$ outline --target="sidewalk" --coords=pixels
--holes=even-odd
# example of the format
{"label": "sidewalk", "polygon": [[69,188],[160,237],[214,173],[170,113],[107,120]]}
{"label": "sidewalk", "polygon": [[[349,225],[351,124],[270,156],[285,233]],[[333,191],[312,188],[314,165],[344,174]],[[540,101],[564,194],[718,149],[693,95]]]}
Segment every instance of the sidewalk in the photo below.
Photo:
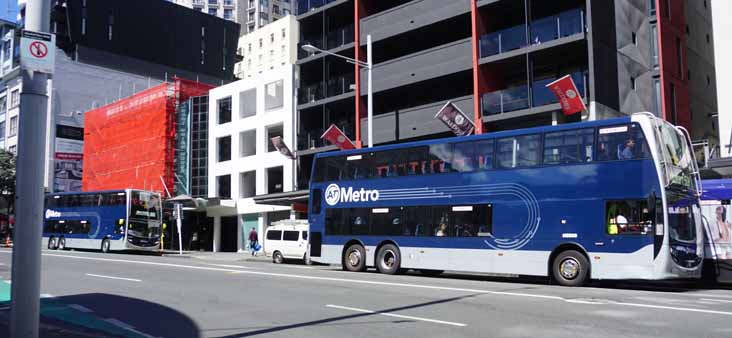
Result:
{"label": "sidewalk", "polygon": [[181,256],[177,250],[162,250],[162,256],[170,257],[189,258],[221,262],[249,262],[272,263],[272,257],[267,257],[261,252],[256,256],[253,257],[249,252],[218,252],[196,251],[184,251]]}

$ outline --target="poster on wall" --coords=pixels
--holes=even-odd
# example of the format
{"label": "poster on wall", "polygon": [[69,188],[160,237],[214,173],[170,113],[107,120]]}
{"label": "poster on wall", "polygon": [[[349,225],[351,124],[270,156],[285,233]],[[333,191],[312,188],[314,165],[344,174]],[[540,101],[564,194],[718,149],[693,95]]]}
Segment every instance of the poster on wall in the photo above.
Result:
{"label": "poster on wall", "polygon": [[83,144],[83,128],[61,125],[57,125],[56,129],[54,165],[53,192],[73,192],[82,190],[82,176]]}
{"label": "poster on wall", "polygon": [[707,242],[705,246],[705,257],[712,258],[716,257],[719,260],[732,260],[732,215],[729,203],[721,203],[718,201],[704,201],[701,207],[702,214],[706,222],[705,226]]}

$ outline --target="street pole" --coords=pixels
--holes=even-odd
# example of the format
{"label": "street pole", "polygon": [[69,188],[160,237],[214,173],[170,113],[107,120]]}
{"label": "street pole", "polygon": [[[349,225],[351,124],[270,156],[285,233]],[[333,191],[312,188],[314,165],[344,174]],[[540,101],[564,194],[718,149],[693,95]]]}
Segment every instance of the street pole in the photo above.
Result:
{"label": "street pole", "polygon": [[372,74],[373,63],[372,60],[372,39],[369,33],[366,38],[367,38],[367,55],[368,85],[367,102],[368,108],[367,112],[368,138],[368,146],[369,148],[373,147],[373,97]]}
{"label": "street pole", "polygon": [[181,231],[182,227],[182,220],[181,222],[182,214],[182,205],[181,203],[177,203],[175,204],[176,214],[176,221],[177,231],[179,243],[179,255],[183,255],[182,248],[182,235]]}
{"label": "street pole", "polygon": [[[10,322],[10,336],[16,338],[37,338],[39,334],[40,283],[41,261],[41,233],[43,221],[44,195],[44,183],[46,124],[48,98],[47,93],[47,75],[26,69],[21,69],[22,79],[22,88],[19,119],[17,173],[16,182],[17,190],[16,205],[21,206],[17,209],[12,259],[11,307]],[[28,0],[26,5],[25,30],[41,32],[48,32],[50,27],[50,0]]]}

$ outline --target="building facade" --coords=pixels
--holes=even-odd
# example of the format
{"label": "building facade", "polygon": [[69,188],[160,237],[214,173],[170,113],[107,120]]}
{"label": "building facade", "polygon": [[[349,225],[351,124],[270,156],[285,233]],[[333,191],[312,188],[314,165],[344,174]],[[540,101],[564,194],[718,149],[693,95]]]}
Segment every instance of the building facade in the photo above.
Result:
{"label": "building facade", "polygon": [[[473,0],[444,2],[437,0],[392,1],[356,0],[314,1],[302,0],[298,5],[301,45],[310,44],[333,53],[365,61],[367,35],[371,35],[373,43],[374,143],[380,144],[453,135],[433,116],[446,101],[452,101],[474,120],[477,133],[579,121],[580,115],[564,117],[554,95],[544,86],[565,75],[571,75],[589,109],[588,119],[599,119],[646,110],[691,130],[691,116],[684,30],[684,1],[634,0],[599,1],[587,0],[552,1],[526,0]],[[299,51],[300,87],[298,94],[298,150],[301,156],[300,181],[310,175],[310,154],[334,149],[318,138],[330,124],[336,124],[357,144],[366,144],[366,71],[330,55]]]}
{"label": "building facade", "polygon": [[295,66],[288,65],[259,74],[255,77],[241,80],[211,90],[209,94],[208,145],[208,197],[220,199],[218,205],[207,207],[207,215],[213,217],[213,251],[244,251],[247,244],[247,235],[251,228],[256,228],[262,239],[266,225],[278,220],[290,218],[291,207],[256,204],[254,196],[292,191],[296,185],[294,161],[280,154],[270,140],[279,135],[288,146],[294,144],[294,106]]}
{"label": "building facade", "polygon": [[297,48],[299,35],[297,19],[292,15],[288,15],[263,27],[252,33],[240,37],[238,43],[237,54],[242,56],[242,60],[236,64],[234,69],[236,77],[241,79],[252,78],[270,70],[295,63],[297,59]]}
{"label": "building facade", "polygon": [[234,0],[168,0],[168,1],[200,12],[219,17],[223,19],[238,22],[238,15],[240,3],[244,1]]}
{"label": "building facade", "polygon": [[267,25],[295,12],[296,5],[295,0],[240,0],[240,7],[238,21],[241,25],[241,34],[243,35],[251,33]]}

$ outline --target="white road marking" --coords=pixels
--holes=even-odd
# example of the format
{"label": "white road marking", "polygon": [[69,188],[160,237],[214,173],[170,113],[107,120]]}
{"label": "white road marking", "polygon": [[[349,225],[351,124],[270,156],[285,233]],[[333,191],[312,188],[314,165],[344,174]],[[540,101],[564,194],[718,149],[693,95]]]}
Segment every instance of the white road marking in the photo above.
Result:
{"label": "white road marking", "polygon": [[213,264],[205,263],[206,265],[219,267],[232,268],[245,269],[262,270],[258,268],[254,268],[243,266],[235,265],[217,264]]}
{"label": "white road marking", "polygon": [[467,324],[454,322],[445,321],[413,316],[402,315],[386,312],[375,311],[343,306],[328,304],[326,307],[364,313],[375,314],[379,315],[412,320],[441,324],[454,326],[463,327],[467,326]]}
{"label": "white road marking", "polygon": [[94,312],[94,311],[88,308],[78,304],[70,304],[72,305],[67,305],[68,308],[71,308],[85,313],[89,313]]}
{"label": "white road marking", "polygon": [[142,280],[138,279],[129,278],[117,277],[112,276],[100,275],[87,273],[84,275],[92,277],[120,280],[136,282],[142,282]]}
{"label": "white road marking", "polygon": [[732,295],[721,295],[717,294],[699,293],[687,293],[682,295],[693,296],[703,297],[716,298],[721,298],[732,299]]}
{"label": "white road marking", "polygon": [[[65,255],[53,254],[43,254],[44,256],[86,260],[113,262],[132,264],[171,267],[185,269],[214,271],[227,272],[237,272],[243,274],[310,280],[316,280],[357,284],[386,286],[437,290],[461,292],[500,295],[531,298],[554,300],[565,302],[570,300],[559,296],[495,291],[465,288],[438,286],[406,283],[386,282],[342,278],[310,276],[302,275],[269,272],[236,270],[224,268],[208,267],[144,261],[134,261],[128,260]],[[688,312],[722,315],[727,316],[732,316],[732,312],[718,311],[694,308],[665,306],[645,304],[618,302],[612,302],[607,305],[661,309],[673,311]],[[8,252],[1,249],[0,252]]]}
{"label": "white road marking", "polygon": [[699,299],[702,301],[713,302],[728,303],[732,303],[732,300],[720,299],[704,298]]}

